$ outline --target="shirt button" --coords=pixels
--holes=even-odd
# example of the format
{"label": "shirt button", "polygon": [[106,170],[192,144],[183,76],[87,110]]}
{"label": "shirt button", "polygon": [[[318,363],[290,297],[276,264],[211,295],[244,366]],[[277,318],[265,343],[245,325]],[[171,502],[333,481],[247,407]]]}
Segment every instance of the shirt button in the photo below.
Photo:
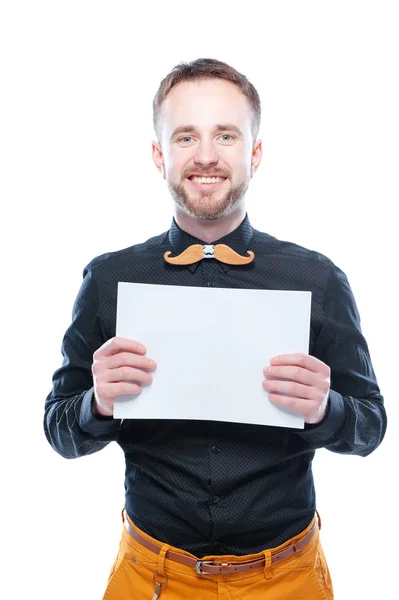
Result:
{"label": "shirt button", "polygon": [[212,541],[212,545],[214,548],[218,548],[220,545],[220,541],[214,541],[213,543]]}
{"label": "shirt button", "polygon": [[212,500],[214,504],[217,504],[219,502],[220,498],[220,497],[216,495],[214,496],[213,496]]}
{"label": "shirt button", "polygon": [[215,445],[213,445],[212,448],[212,450],[215,454],[220,452],[220,448]]}
{"label": "shirt button", "polygon": [[215,287],[215,283],[212,281],[208,281],[206,285],[209,287]]}

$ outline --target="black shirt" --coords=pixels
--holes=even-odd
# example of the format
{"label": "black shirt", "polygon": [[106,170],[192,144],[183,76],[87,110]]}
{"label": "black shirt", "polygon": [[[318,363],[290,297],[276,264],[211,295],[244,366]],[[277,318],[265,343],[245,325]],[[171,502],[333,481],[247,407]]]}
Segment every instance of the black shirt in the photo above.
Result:
{"label": "black shirt", "polygon": [[[170,249],[174,257],[193,243],[205,243],[181,230],[174,218],[170,230],[143,243],[96,257],[84,268],[82,284],[73,307],[72,321],[64,336],[61,349],[64,359],[61,367],[53,374],[53,387],[45,402],[45,433],[51,446],[65,458],[74,458],[99,451],[112,441],[116,441],[124,451],[126,463],[125,488],[125,508],[138,527],[157,539],[186,550],[199,557],[209,554],[248,554],[279,545],[305,528],[313,517],[316,506],[311,464],[316,449],[323,447],[337,453],[367,456],[382,442],[386,428],[386,414],[365,339],[362,335],[358,310],[346,275],[326,256],[255,230],[246,215],[239,227],[214,243],[226,243],[241,255],[249,249],[255,252],[255,260],[248,265],[230,266],[211,258],[186,267],[165,263],[163,253]],[[94,351],[116,334],[116,302],[118,281],[183,286],[312,291],[309,353],[326,363],[331,368],[331,386],[327,414],[321,423],[300,429],[198,420],[125,420],[97,417],[92,414],[93,384],[91,369]]]}

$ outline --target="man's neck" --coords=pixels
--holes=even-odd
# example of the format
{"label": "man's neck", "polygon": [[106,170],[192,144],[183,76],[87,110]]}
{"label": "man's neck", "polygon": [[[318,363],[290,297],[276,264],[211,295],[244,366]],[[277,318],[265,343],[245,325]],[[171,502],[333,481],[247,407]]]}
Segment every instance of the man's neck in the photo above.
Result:
{"label": "man's neck", "polygon": [[241,206],[238,210],[224,217],[213,220],[201,220],[191,216],[177,208],[174,217],[179,227],[184,231],[204,242],[210,244],[234,231],[242,222],[245,217],[247,211]]}

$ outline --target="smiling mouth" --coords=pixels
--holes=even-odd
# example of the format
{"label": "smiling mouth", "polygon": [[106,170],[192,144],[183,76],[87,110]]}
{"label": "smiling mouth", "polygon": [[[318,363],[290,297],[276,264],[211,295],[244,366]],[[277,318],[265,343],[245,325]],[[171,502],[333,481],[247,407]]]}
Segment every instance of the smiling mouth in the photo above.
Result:
{"label": "smiling mouth", "polygon": [[204,181],[205,178],[191,176],[186,178],[190,183],[198,189],[205,190],[211,190],[219,187],[223,185],[227,178],[218,176],[206,178],[211,180],[210,182]]}

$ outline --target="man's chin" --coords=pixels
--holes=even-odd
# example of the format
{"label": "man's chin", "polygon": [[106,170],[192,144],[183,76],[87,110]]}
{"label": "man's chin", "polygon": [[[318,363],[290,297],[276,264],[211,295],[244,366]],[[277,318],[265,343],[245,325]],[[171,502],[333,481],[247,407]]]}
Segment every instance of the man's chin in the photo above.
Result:
{"label": "man's chin", "polygon": [[209,209],[196,205],[192,205],[186,202],[177,202],[178,205],[190,216],[197,219],[204,220],[215,220],[220,218],[224,216],[230,212],[233,206],[227,205],[229,206],[210,207]]}
{"label": "man's chin", "polygon": [[193,217],[199,220],[207,221],[216,220],[220,218],[226,214],[224,213],[218,213],[214,214],[204,213],[195,212],[191,211],[189,214]]}
{"label": "man's chin", "polygon": [[210,221],[222,218],[232,212],[241,201],[248,186],[244,184],[238,188],[230,191],[230,193],[221,198],[217,198],[212,194],[203,194],[194,198],[186,192],[183,186],[177,186],[169,185],[169,189],[173,199],[178,206],[187,214],[193,218]]}

